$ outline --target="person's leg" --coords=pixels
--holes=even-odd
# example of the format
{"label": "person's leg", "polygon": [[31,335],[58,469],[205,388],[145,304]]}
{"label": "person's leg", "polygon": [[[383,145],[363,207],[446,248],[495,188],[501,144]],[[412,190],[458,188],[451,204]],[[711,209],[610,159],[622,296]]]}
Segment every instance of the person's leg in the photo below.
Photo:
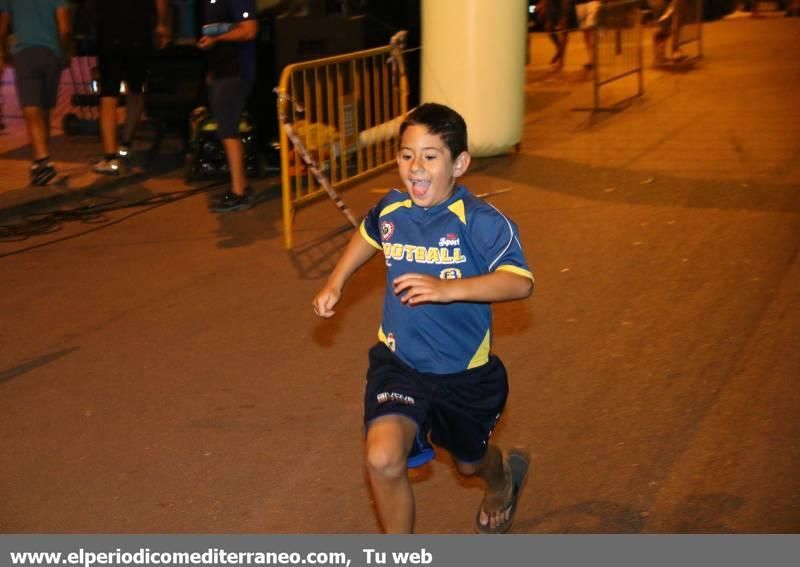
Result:
{"label": "person's leg", "polygon": [[494,445],[489,445],[483,459],[477,463],[464,463],[454,457],[454,463],[460,474],[467,476],[478,476],[486,483],[486,494],[479,518],[480,523],[494,529],[503,523],[508,521],[512,510],[508,505],[512,497],[513,486],[509,467],[504,464],[502,453],[500,449]]}
{"label": "person's leg", "polygon": [[31,185],[44,186],[56,179],[57,175],[54,165],[50,160],[48,143],[49,137],[49,109],[36,106],[24,106],[22,110],[32,149],[32,162],[30,168]]}
{"label": "person's leg", "polygon": [[117,116],[118,100],[117,96],[100,96],[100,123],[102,143],[104,154],[103,159],[94,164],[92,168],[95,173],[111,176],[116,176],[123,173],[123,166],[117,156],[118,147],[117,142]]}
{"label": "person's leg", "polygon": [[37,106],[24,106],[22,110],[32,150],[32,156],[33,160],[40,160],[49,157],[48,144],[48,136],[47,129],[46,110]]}
{"label": "person's leg", "polygon": [[505,533],[510,529],[516,507],[516,499],[527,469],[527,460],[522,458],[522,453],[516,450],[509,453],[508,462],[504,463],[503,454],[490,440],[505,407],[508,395],[508,377],[504,366],[498,357],[492,355],[486,364],[455,375],[437,378],[437,387],[432,409],[431,442],[449,450],[458,471],[465,476],[476,476],[484,481],[486,490],[475,520],[475,529],[480,533]]}
{"label": "person's leg", "polygon": [[229,168],[231,185],[229,191],[216,203],[212,205],[212,212],[229,212],[246,209],[250,207],[249,189],[247,185],[244,150],[239,129],[240,120],[250,91],[252,87],[252,81],[246,81],[236,78],[224,78],[210,82],[209,88],[209,103],[213,115],[217,123],[217,136],[222,142]]}
{"label": "person's leg", "polygon": [[127,147],[131,145],[142,116],[144,107],[144,98],[142,92],[128,92],[126,99],[126,107],[125,120],[122,135],[122,144]]}
{"label": "person's leg", "polygon": [[386,533],[412,533],[414,518],[414,498],[407,472],[407,459],[417,431],[416,423],[404,415],[387,415],[375,419],[369,425],[366,442],[366,466],[380,523]]}
{"label": "person's leg", "polygon": [[56,178],[55,168],[49,158],[49,141],[50,109],[54,106],[57,96],[58,80],[60,76],[60,68],[58,58],[51,50],[41,47],[33,47],[22,50],[15,57],[16,71],[15,75],[17,94],[31,146],[32,163],[30,167],[31,184],[36,185],[45,185]]}
{"label": "person's leg", "polygon": [[591,70],[597,62],[595,60],[595,46],[597,39],[597,27],[599,12],[602,4],[598,1],[592,1],[579,6],[583,10],[579,12],[580,20],[580,26],[583,32],[584,40],[588,55],[588,63],[583,66]]}
{"label": "person's leg", "polygon": [[22,112],[31,146],[33,161],[40,160],[48,157],[48,138],[46,114],[47,114],[48,86],[46,79],[47,73],[49,49],[34,47],[21,50],[15,57],[15,76],[17,95]]}
{"label": "person's leg", "polygon": [[113,158],[117,151],[117,128],[118,124],[117,113],[121,81],[127,64],[120,49],[103,36],[98,43],[98,56],[97,63],[99,74],[100,104],[100,125],[103,150],[107,160]]}
{"label": "person's leg", "polygon": [[117,96],[102,96],[100,99],[100,122],[103,150],[106,156],[112,156],[116,154],[117,150],[117,116],[118,100]]}
{"label": "person's leg", "polygon": [[133,47],[127,51],[127,83],[128,87],[127,94],[125,120],[122,135],[122,144],[127,147],[131,146],[142,116],[144,107],[144,99],[143,92],[150,55],[149,51]]}
{"label": "person's leg", "polygon": [[595,28],[583,29],[584,41],[588,55],[588,62],[586,65],[587,68],[592,68],[595,63],[594,58],[595,52],[596,32]]}
{"label": "person's leg", "polygon": [[244,150],[241,138],[225,138],[222,140],[225,151],[230,173],[231,187],[231,192],[238,196],[243,197],[245,194],[247,186],[244,158]]}
{"label": "person's leg", "polygon": [[552,27],[548,34],[550,39],[554,46],[556,51],[551,59],[550,63],[559,67],[559,68],[563,66],[565,53],[567,34],[558,27]]}
{"label": "person's leg", "polygon": [[563,67],[566,52],[566,48],[568,35],[567,31],[568,27],[567,14],[566,14],[560,0],[554,0],[549,14],[548,23],[548,30],[550,33],[550,37],[556,48],[556,52],[551,60],[551,64],[556,64],[559,68]]}
{"label": "person's leg", "polygon": [[118,146],[117,135],[118,119],[117,115],[120,86],[125,66],[125,62],[117,48],[101,39],[98,49],[98,62],[100,90],[100,107],[99,111],[102,145],[104,154],[103,159],[93,165],[93,172],[104,175],[115,176],[122,174],[122,165],[117,157]]}
{"label": "person's leg", "polygon": [[653,34],[653,42],[654,60],[655,64],[660,64],[666,62],[666,46],[669,35],[669,31],[665,32],[661,27]]}
{"label": "person's leg", "polygon": [[569,34],[566,25],[559,25],[556,32],[559,38],[559,44],[558,63],[559,67],[563,67],[566,57],[566,51],[568,42]]}
{"label": "person's leg", "polygon": [[685,59],[685,55],[681,52],[680,47],[680,38],[681,24],[678,18],[678,13],[674,16],[677,20],[672,31],[672,51],[671,56],[674,61],[680,61]]}

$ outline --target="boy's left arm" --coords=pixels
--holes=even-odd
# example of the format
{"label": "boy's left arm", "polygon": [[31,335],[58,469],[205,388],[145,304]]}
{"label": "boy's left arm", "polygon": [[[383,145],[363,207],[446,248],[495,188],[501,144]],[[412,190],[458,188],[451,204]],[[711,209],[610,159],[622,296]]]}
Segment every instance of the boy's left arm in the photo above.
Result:
{"label": "boy's left arm", "polygon": [[449,280],[418,273],[407,273],[393,280],[394,293],[400,296],[402,302],[411,305],[423,303],[447,303],[459,301],[486,302],[486,303],[528,298],[533,290],[533,280],[529,277],[501,269],[497,271],[473,277]]}

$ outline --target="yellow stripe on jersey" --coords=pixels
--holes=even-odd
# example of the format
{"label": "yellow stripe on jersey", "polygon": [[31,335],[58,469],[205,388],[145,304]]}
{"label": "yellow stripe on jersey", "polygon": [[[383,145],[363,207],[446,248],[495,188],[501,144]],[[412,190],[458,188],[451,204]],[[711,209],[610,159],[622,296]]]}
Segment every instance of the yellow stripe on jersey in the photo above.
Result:
{"label": "yellow stripe on jersey", "polygon": [[391,213],[399,208],[403,207],[407,208],[411,208],[412,204],[411,198],[406,200],[397,202],[390,205],[385,208],[380,212],[379,217],[382,217]]}
{"label": "yellow stripe on jersey", "polygon": [[466,222],[464,204],[462,200],[458,200],[449,205],[448,209],[456,215],[461,221],[464,225],[468,224]]}
{"label": "yellow stripe on jersey", "polygon": [[364,239],[373,247],[379,250],[383,250],[382,246],[375,241],[367,232],[365,225],[365,218],[360,225],[359,230]]}
{"label": "yellow stripe on jersey", "polygon": [[534,277],[532,273],[526,269],[522,268],[512,265],[501,265],[496,268],[496,271],[504,271],[525,277],[533,281],[534,281]]}
{"label": "yellow stripe on jersey", "polygon": [[490,335],[490,330],[487,330],[486,335],[469,363],[467,369],[475,368],[483,365],[487,363],[489,358],[491,338]]}
{"label": "yellow stripe on jersey", "polygon": [[384,344],[388,347],[388,340],[383,330],[381,326],[383,325],[379,326],[378,335],[378,341]]}

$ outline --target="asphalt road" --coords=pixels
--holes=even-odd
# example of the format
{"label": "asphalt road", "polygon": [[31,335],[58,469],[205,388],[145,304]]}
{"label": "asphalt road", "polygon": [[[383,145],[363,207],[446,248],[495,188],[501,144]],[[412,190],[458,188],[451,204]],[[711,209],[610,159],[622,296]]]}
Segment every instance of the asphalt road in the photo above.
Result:
{"label": "asphalt road", "polygon": [[[800,132],[796,100],[800,78],[795,59],[783,58],[800,21],[745,21],[709,25],[706,62],[694,70],[649,75],[646,98],[596,123],[574,110],[587,96],[579,51],[560,77],[532,66],[523,150],[516,155],[479,160],[466,181],[475,192],[513,189],[489,198],[517,222],[538,283],[533,299],[495,307],[495,348],[511,372],[511,399],[495,438],[503,447],[524,446],[533,454],[532,473],[519,505],[515,533],[759,533],[800,531],[800,347],[800,171],[797,164]],[[259,207],[244,213],[213,217],[202,194],[122,220],[128,209],[108,215],[117,225],[66,223],[59,232],[1,246],[4,253],[97,228],[94,232],[0,259],[0,531],[7,533],[357,533],[377,530],[362,467],[361,399],[367,349],[375,340],[383,287],[383,265],[376,258],[355,276],[333,321],[317,321],[309,304],[349,233],[331,234],[345,223],[330,202],[319,202],[298,213],[297,251],[289,255],[281,248],[279,199],[269,190]],[[481,494],[477,483],[460,480],[442,452],[432,464],[413,474],[419,532],[470,533]],[[361,215],[395,179],[387,172],[345,193],[345,200]],[[119,191],[126,198],[153,190],[134,184]],[[178,184],[178,172],[160,177],[159,188]]]}

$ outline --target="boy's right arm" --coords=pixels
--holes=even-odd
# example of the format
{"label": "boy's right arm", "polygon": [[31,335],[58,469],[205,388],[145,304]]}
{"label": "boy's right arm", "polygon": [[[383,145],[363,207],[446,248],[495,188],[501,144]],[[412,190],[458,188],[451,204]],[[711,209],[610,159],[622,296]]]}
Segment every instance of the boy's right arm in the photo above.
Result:
{"label": "boy's right arm", "polygon": [[352,274],[376,253],[377,249],[367,242],[360,233],[356,232],[351,239],[344,252],[323,288],[317,294],[312,303],[315,313],[322,318],[330,318],[336,313],[333,309],[339,300],[344,286]]}

